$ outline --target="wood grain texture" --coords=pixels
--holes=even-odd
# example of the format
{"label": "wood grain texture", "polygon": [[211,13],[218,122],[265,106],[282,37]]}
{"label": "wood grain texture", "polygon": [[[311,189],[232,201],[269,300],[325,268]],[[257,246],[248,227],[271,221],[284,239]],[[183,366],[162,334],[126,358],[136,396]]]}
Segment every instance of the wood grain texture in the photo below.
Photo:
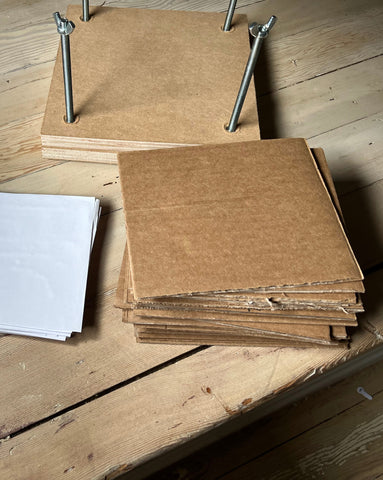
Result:
{"label": "wood grain texture", "polygon": [[274,14],[278,16],[279,28],[272,29],[274,37],[280,39],[284,37],[332,24],[340,17],[346,16],[350,19],[360,15],[362,11],[367,12],[381,7],[379,0],[370,0],[364,3],[364,7],[361,11],[361,5],[360,0],[349,0],[334,2],[331,0],[322,0],[320,3],[316,2],[307,2],[304,0],[294,0],[293,2],[287,3],[280,0],[267,0],[259,2],[249,1],[245,6],[241,7],[238,1],[238,12],[247,14],[250,20],[260,23],[267,21],[270,15]]}
{"label": "wood grain texture", "polygon": [[[286,58],[287,53],[283,51],[286,39],[291,36],[295,38],[303,31],[308,32],[314,29],[321,31],[322,25],[328,25],[347,9],[349,23],[366,21],[365,25],[360,26],[360,31],[367,32],[369,20],[377,10],[379,18],[379,2],[371,0],[361,6],[360,0],[349,0],[344,4],[333,3],[328,0],[320,6],[313,4],[308,6],[306,2],[298,0],[288,7],[280,0],[269,2],[255,2],[253,6],[249,6],[243,9],[239,8],[238,12],[248,13],[250,20],[264,21],[271,11],[279,14],[279,22],[266,42],[264,48],[268,48],[268,44],[281,38],[281,58]],[[41,38],[38,42],[38,49],[42,49],[42,53],[38,54],[36,58],[31,59],[22,55],[29,37],[23,36],[23,31],[21,27],[25,26],[25,20],[19,17],[17,4],[5,5],[7,16],[10,20],[9,25],[17,26],[12,22],[19,18],[21,28],[17,31],[20,38],[17,42],[13,33],[10,37],[6,32],[2,40],[5,52],[11,44],[15,57],[19,59],[18,66],[10,72],[3,61],[4,72],[1,83],[5,88],[4,94],[8,95],[10,89],[17,86],[17,96],[21,98],[31,92],[35,99],[38,85],[38,80],[42,78],[49,83],[48,69],[52,69],[58,42],[57,34],[53,25],[49,21],[50,15],[43,16],[44,7],[40,3],[34,16],[32,8],[20,2],[31,18],[27,25],[34,38]],[[336,42],[342,44],[342,54],[333,59],[336,64],[335,70],[340,67],[343,60],[343,53],[347,51],[349,62],[354,63],[360,61],[359,49],[363,47],[365,52],[364,60],[376,55],[370,48],[371,36],[363,36],[358,44],[358,48],[348,42]],[[322,55],[314,54],[316,61],[327,66],[327,57],[328,45],[333,45],[333,40],[321,34],[319,39],[301,39],[301,44],[296,47],[305,62],[313,58],[312,52],[308,52],[303,48],[307,43],[315,45],[324,45]],[[286,66],[282,61],[279,65],[266,51],[264,56],[268,63],[267,68],[260,67],[261,75],[255,78],[267,84],[267,91],[270,91],[274,76],[283,76],[287,74]],[[158,8],[178,8],[187,10],[192,7],[191,2],[165,2],[139,2],[142,8],[156,4]],[[39,25],[42,16],[50,39],[45,38]],[[200,2],[195,2],[196,8],[209,9],[210,2]],[[135,2],[113,2],[113,6],[135,6]],[[293,82],[302,82],[308,76],[303,72]],[[38,103],[40,113],[44,112],[45,100]],[[59,4],[62,11],[68,2],[60,4],[56,2],[55,9]],[[226,2],[219,2],[222,7],[217,10],[224,11]],[[362,20],[359,12],[362,8],[365,15]],[[30,106],[23,104],[23,111],[27,111]],[[261,86],[257,85],[258,95],[262,92]],[[8,76],[12,74],[17,76],[16,80]],[[261,124],[264,123],[262,111],[261,112]],[[283,118],[279,125],[285,124]],[[0,97],[0,103],[6,100]],[[270,111],[269,107],[261,110]],[[46,86],[45,99],[48,93]],[[350,77],[344,75],[345,80]],[[327,117],[334,117],[331,113]],[[368,83],[363,81],[364,86]],[[321,75],[326,72],[322,70]],[[25,78],[23,82],[20,77]]]}
{"label": "wood grain texture", "polygon": [[[346,353],[337,349],[326,350],[282,348],[242,348],[212,347],[113,392],[44,423],[3,443],[0,450],[0,471],[16,479],[26,478],[27,471],[30,479],[59,478],[72,478],[65,474],[73,466],[73,478],[102,478],[112,466],[129,465],[130,469],[173,445],[179,444],[186,440],[254,407],[269,396],[298,384],[323,372],[337,364],[382,342],[382,319],[383,305],[381,296],[369,298],[375,309],[370,315],[366,327],[362,327],[355,335],[351,350]],[[383,274],[379,271],[372,284],[376,285]],[[50,454],[54,449],[55,457]]]}
{"label": "wood grain texture", "polygon": [[[324,447],[328,441],[327,425],[329,421],[333,421],[337,429],[341,431],[349,427],[349,412],[351,408],[354,413],[354,407],[359,407],[358,418],[362,423],[371,410],[378,411],[375,395],[381,395],[383,390],[383,384],[380,373],[383,366],[383,360],[375,365],[353,375],[335,384],[282,409],[267,417],[251,424],[237,432],[186,458],[149,477],[148,480],[166,480],[170,478],[190,480],[211,480],[224,477],[229,472],[233,472],[228,476],[236,479],[242,478],[241,471],[246,468],[252,474],[252,478],[257,478],[257,465],[269,451],[273,451],[274,458],[279,455],[276,465],[283,464],[284,445],[298,437],[303,439],[309,433],[312,440],[317,437]],[[374,401],[370,402],[359,394],[356,389],[361,386],[373,397]],[[348,474],[341,471],[336,478],[351,478]],[[293,455],[298,461],[299,450]],[[327,470],[325,478],[331,478]],[[323,425],[323,428],[316,428],[317,425]]]}
{"label": "wood grain texture", "polygon": [[[4,386],[0,395],[0,403],[3,407],[0,421],[2,437],[65,408],[148,369],[167,361],[191,348],[173,346],[142,349],[135,341],[132,327],[122,324],[120,312],[112,306],[126,238],[123,213],[118,203],[119,198],[118,171],[116,166],[100,166],[99,172],[87,164],[79,164],[75,170],[71,164],[61,164],[53,176],[50,168],[28,176],[28,193],[61,193],[77,195],[94,195],[100,198],[105,215],[101,217],[91,259],[87,292],[87,308],[85,313],[83,333],[75,336],[64,344],[14,336],[7,336],[0,338],[1,351],[0,356]],[[4,184],[4,191],[25,192],[25,177]],[[27,378],[29,394],[25,394],[25,382]],[[8,403],[10,396],[15,397],[15,402]],[[88,368],[77,368],[77,366],[86,364]],[[44,375],[40,376],[42,364]]]}
{"label": "wood grain texture", "polygon": [[[3,0],[0,5],[0,25],[3,31],[9,30],[45,20],[50,20],[52,12],[59,11],[64,12],[69,4],[74,4],[73,0],[53,0],[48,3],[44,1],[37,2],[32,2],[29,0],[19,0],[15,2],[11,0]],[[125,8],[137,8],[160,9],[193,11],[223,12],[227,10],[228,4],[228,0],[210,0],[207,2],[203,0],[103,0],[91,0],[91,6],[105,6]],[[237,3],[238,8],[254,4],[257,4],[265,0],[238,0]],[[21,10],[24,15],[19,15]]]}
{"label": "wood grain texture", "polygon": [[[380,344],[383,334],[381,300],[383,296],[381,271],[368,277],[362,328],[353,335],[354,346],[346,355],[326,357],[284,349],[212,348],[160,369],[160,365],[184,350],[174,347],[137,345],[112,306],[125,240],[125,231],[116,168],[106,165],[83,165],[41,160],[39,133],[59,38],[51,15],[56,9],[63,13],[70,1],[3,0],[0,5],[0,132],[1,138],[0,191],[96,195],[102,200],[103,212],[92,261],[84,332],[63,345],[40,340],[9,336],[0,338],[1,418],[1,438],[14,431],[14,437],[0,443],[0,473],[2,478],[66,478],[97,479],[123,472],[168,448],[182,443],[219,423],[256,406],[301,382]],[[383,102],[381,93],[382,9],[380,0],[325,0],[318,2],[271,0],[257,2],[240,0],[238,12],[248,14],[250,21],[264,22],[273,13],[280,18],[265,44],[257,69],[256,77],[261,127],[265,136],[307,136],[311,146],[323,146],[335,178],[351,239],[363,267],[376,265],[383,261],[381,139]],[[106,5],[185,10],[225,11],[229,0],[107,0]],[[373,416],[364,428],[354,424],[345,437],[353,432],[371,433],[363,445],[379,453],[378,443],[368,441],[381,433],[374,429]],[[114,386],[127,381],[125,386],[77,408],[71,408],[78,402]],[[320,462],[307,461],[309,452],[302,449],[308,472],[319,475],[315,469]],[[51,420],[17,434],[25,426],[43,419],[52,414]],[[354,457],[362,466],[364,458],[373,458],[356,452]],[[330,418],[323,407],[317,421]],[[337,439],[333,443],[334,451],[342,452]],[[355,478],[364,478],[354,463]],[[158,366],[159,370],[146,375],[151,366]],[[340,393],[335,401],[344,406]],[[101,5],[101,0],[91,1],[92,5]],[[147,375],[139,379],[131,376]]]}
{"label": "wood grain texture", "polygon": [[[88,306],[85,311],[83,332],[79,335],[75,335],[64,343],[52,341],[41,341],[36,339],[14,336],[1,337],[0,363],[2,367],[2,377],[3,385],[0,395],[1,412],[0,416],[1,434],[2,438],[31,424],[56,413],[72,405],[158,365],[193,348],[177,346],[149,346],[136,343],[131,325],[122,324],[120,312],[113,307],[113,294],[100,305]],[[54,362],[55,357],[59,362]]]}
{"label": "wood grain texture", "polygon": [[[322,75],[347,66],[382,54],[382,39],[383,33],[379,26],[383,13],[380,2],[376,0],[364,4],[362,10],[356,1],[331,6],[329,1],[311,8],[316,11],[321,8],[322,12],[319,16],[304,14],[302,19],[301,13],[306,10],[307,5],[305,1],[294,2],[294,9],[301,9],[294,20],[289,8],[286,29],[283,24],[284,20],[283,12],[287,5],[283,6],[280,2],[274,2],[276,15],[279,15],[280,24],[277,23],[264,46],[263,53],[257,65],[255,73],[258,95],[278,89]],[[271,7],[267,1],[264,5],[269,13],[262,14],[256,5],[251,12],[247,11],[250,21],[264,15],[269,16]],[[377,32],[372,41],[367,31]],[[279,24],[281,31],[277,34]],[[257,75],[261,76],[258,81]],[[348,14],[344,15],[345,10]]]}
{"label": "wood grain texture", "polygon": [[379,478],[383,474],[381,460],[383,453],[382,443],[383,429],[383,415],[380,413],[383,405],[383,391],[374,395],[373,401],[375,405],[375,409],[367,409],[366,401],[354,406],[342,414],[343,428],[339,429],[340,419],[335,417],[279,447],[238,469],[221,477],[226,480],[235,479],[253,479],[256,471],[257,478],[262,479],[278,480],[308,478],[345,479],[352,478],[356,480],[368,478]]}
{"label": "wood grain texture", "polygon": [[[337,70],[326,75],[316,77],[307,82],[299,83],[259,97],[258,105],[261,121],[261,128],[262,138],[295,137],[303,137],[309,139],[376,114],[381,113],[382,104],[381,73],[383,66],[383,57],[379,56],[366,61]],[[326,149],[326,145],[321,146]]]}
{"label": "wood grain texture", "polygon": [[[382,126],[383,111],[377,114],[369,116],[323,134],[317,136],[310,141],[315,146],[326,144],[326,154],[335,184],[339,185],[340,195],[373,183],[378,180],[382,179],[383,175],[382,155],[383,151]],[[339,143],[339,138],[343,139],[341,146]]]}
{"label": "wood grain texture", "polygon": [[[121,191],[118,168],[113,165],[78,163],[74,165],[70,162],[66,162],[56,165],[53,176],[49,168],[29,174],[28,179],[28,192],[42,194],[62,194],[73,195],[96,196],[100,199],[102,210],[102,215],[113,212],[122,208],[121,195]],[[26,188],[25,179],[21,177],[2,184],[1,190],[5,192],[24,193]]]}
{"label": "wood grain texture", "polygon": [[0,174],[0,182],[6,181],[38,171],[56,165],[62,162],[52,160],[42,159],[41,154],[41,145],[38,137],[42,116],[37,115],[19,121],[15,121],[5,126],[0,127],[0,140],[2,147],[0,154],[1,169]]}

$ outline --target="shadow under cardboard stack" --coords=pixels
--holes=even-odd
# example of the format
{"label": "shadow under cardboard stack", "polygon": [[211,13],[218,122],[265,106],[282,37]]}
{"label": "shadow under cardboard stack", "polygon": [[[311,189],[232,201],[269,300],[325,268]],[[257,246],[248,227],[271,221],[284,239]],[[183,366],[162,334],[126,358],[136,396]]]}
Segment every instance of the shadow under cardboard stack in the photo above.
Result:
{"label": "shadow under cardboard stack", "polygon": [[304,139],[281,139],[119,154],[119,166],[127,233],[127,246],[122,265],[115,306],[122,309],[124,321],[134,324],[136,337],[139,342],[189,344],[269,346],[348,346],[346,327],[357,326],[356,313],[364,310],[359,296],[364,290],[363,277],[343,229],[340,208],[331,176],[322,149],[316,149],[311,152]]}

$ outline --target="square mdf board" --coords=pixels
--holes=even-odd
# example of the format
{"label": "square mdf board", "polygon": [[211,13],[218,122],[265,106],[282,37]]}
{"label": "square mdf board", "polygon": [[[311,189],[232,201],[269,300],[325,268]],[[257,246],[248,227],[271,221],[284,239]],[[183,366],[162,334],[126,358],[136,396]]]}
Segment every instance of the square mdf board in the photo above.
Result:
{"label": "square mdf board", "polygon": [[224,127],[229,121],[250,50],[247,16],[234,15],[232,32],[222,32],[225,13],[211,13],[99,7],[91,8],[90,22],[81,22],[81,6],[69,6],[66,17],[75,23],[75,31],[70,35],[75,123],[67,125],[64,120],[65,109],[61,51],[59,50],[54,70],[41,133],[43,158],[117,163],[117,152],[201,144],[234,142],[260,139],[254,83],[250,85],[237,131],[229,134]]}

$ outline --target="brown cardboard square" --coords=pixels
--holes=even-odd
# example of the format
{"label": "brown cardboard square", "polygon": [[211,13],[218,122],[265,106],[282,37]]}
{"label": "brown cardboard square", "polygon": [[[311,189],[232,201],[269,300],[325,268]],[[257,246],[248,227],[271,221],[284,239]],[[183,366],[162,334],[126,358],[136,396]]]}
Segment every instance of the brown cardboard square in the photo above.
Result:
{"label": "brown cardboard square", "polygon": [[333,348],[335,347],[343,349],[347,348],[347,342],[332,341],[328,344],[321,344],[310,342],[297,342],[275,339],[264,339],[257,337],[245,337],[237,336],[228,338],[222,338],[215,336],[200,335],[198,336],[194,335],[180,339],[178,335],[170,335],[162,336],[149,334],[149,336],[135,331],[137,343],[187,345],[206,345],[229,346],[265,347],[276,347],[281,348],[285,347],[296,348]]}
{"label": "brown cardboard square", "polygon": [[330,339],[330,327],[326,325],[312,325],[308,324],[302,325],[270,323],[266,324],[257,322],[240,322],[232,323],[225,321],[212,321],[208,320],[175,318],[147,317],[138,315],[134,313],[129,319],[129,323],[145,325],[182,326],[202,328],[214,328],[219,330],[222,327],[231,329],[234,332],[249,331],[264,336],[278,336],[282,338],[289,337],[293,338],[298,337],[308,339]]}
{"label": "brown cardboard square", "polygon": [[226,14],[221,13],[102,7],[90,7],[91,19],[88,23],[80,21],[81,5],[70,5],[66,16],[77,25],[70,38],[72,66],[74,109],[79,121],[69,125],[62,120],[65,112],[61,56],[58,52],[41,132],[43,151],[43,157],[48,158],[116,163],[118,151],[159,148],[183,145],[236,142],[260,138],[254,84],[252,80],[243,108],[238,131],[230,135],[224,127],[229,121],[250,49],[247,15],[235,15],[231,33],[220,30]]}
{"label": "brown cardboard square", "polygon": [[344,348],[347,346],[347,342],[340,342],[333,340],[322,340],[302,341],[290,339],[270,338],[254,335],[224,335],[211,331],[205,332],[201,331],[191,332],[176,329],[170,330],[166,328],[156,327],[149,329],[145,326],[139,325],[135,325],[136,340],[148,343],[165,343],[188,344],[223,345],[271,346],[286,347],[291,347],[328,346]]}
{"label": "brown cardboard square", "polygon": [[361,280],[362,276],[324,183],[304,139],[260,141],[121,154],[119,160],[121,183],[127,227],[134,293],[136,298],[171,295],[182,293],[236,290],[271,286],[317,284]]}
{"label": "brown cardboard square", "polygon": [[337,340],[346,340],[350,337],[349,336],[345,327],[341,326],[331,326],[331,337]]}
{"label": "brown cardboard square", "polygon": [[232,336],[238,335],[246,337],[256,337],[266,339],[292,340],[295,342],[328,342],[331,340],[328,327],[327,330],[326,335],[316,338],[305,337],[301,336],[291,337],[293,336],[268,335],[264,332],[258,332],[255,330],[247,329],[239,327],[223,326],[216,327],[212,326],[190,325],[169,325],[167,326],[154,324],[150,325],[134,324],[140,327],[141,332],[156,334],[160,332],[164,334],[178,334],[181,338],[184,334],[188,335],[213,334],[228,339]]}
{"label": "brown cardboard square", "polygon": [[209,320],[216,321],[227,321],[231,323],[242,322],[281,323],[299,324],[330,325],[357,326],[356,315],[339,312],[326,312],[300,311],[292,313],[290,312],[260,312],[256,314],[251,312],[211,311],[201,309],[199,310],[193,310],[159,309],[155,310],[147,309],[134,309],[134,313],[140,316],[151,317],[176,318]]}

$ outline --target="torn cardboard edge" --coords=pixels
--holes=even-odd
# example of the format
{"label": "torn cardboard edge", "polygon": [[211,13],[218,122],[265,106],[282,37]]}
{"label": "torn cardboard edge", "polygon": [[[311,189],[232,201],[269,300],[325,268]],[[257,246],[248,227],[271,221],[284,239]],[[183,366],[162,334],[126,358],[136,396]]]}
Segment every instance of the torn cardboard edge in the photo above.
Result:
{"label": "torn cardboard edge", "polygon": [[[353,311],[348,312],[344,309],[328,308],[327,310],[319,308],[315,309],[306,309],[302,306],[295,309],[265,309],[245,307],[229,308],[229,309],[219,305],[209,306],[196,302],[188,307],[176,301],[172,306],[170,303],[145,304],[134,301],[130,284],[131,278],[129,274],[129,257],[123,257],[127,262],[122,267],[122,273],[128,272],[126,276],[120,275],[119,284],[117,290],[117,296],[124,296],[122,299],[117,297],[115,304],[116,308],[129,309],[139,312],[144,316],[152,317],[158,314],[170,317],[184,314],[181,312],[194,312],[197,316],[201,311],[209,318],[216,319],[219,314],[227,314],[239,318],[238,315],[244,315],[248,318],[256,317],[260,316],[264,322],[268,318],[277,318],[284,317],[283,321],[288,321],[288,319],[301,319],[301,323],[305,323],[308,320],[318,320],[325,324],[331,324],[332,321],[352,321],[348,325],[355,324],[356,317]],[[360,303],[356,305],[358,310],[363,310]],[[125,282],[127,282],[127,289],[125,283]],[[169,301],[172,297],[168,297]],[[175,300],[181,300],[177,298]]]}
{"label": "torn cardboard edge", "polygon": [[[304,300],[307,297],[311,303],[315,301],[319,306],[322,301],[327,305],[335,305],[346,308],[354,306],[359,310],[362,305],[360,294],[357,294],[348,288],[344,291],[340,292],[326,291],[312,291],[300,290],[298,293],[294,291],[252,292],[244,292],[243,296],[250,298],[255,295],[262,299],[268,299],[272,302],[276,302],[291,298]],[[134,299],[131,283],[130,267],[129,258],[126,251],[127,245],[125,247],[116,293],[114,305],[118,308],[134,308],[137,304]],[[200,297],[203,299],[207,295],[197,295],[193,296],[181,296],[167,297],[172,301],[184,299],[186,302],[190,297],[197,302]],[[234,298],[241,297],[237,293],[229,292]],[[164,299],[160,296],[158,300],[164,304]],[[146,300],[150,304],[152,299],[155,302],[157,298]],[[318,303],[318,298],[322,299]],[[217,298],[212,296],[211,298]]]}

